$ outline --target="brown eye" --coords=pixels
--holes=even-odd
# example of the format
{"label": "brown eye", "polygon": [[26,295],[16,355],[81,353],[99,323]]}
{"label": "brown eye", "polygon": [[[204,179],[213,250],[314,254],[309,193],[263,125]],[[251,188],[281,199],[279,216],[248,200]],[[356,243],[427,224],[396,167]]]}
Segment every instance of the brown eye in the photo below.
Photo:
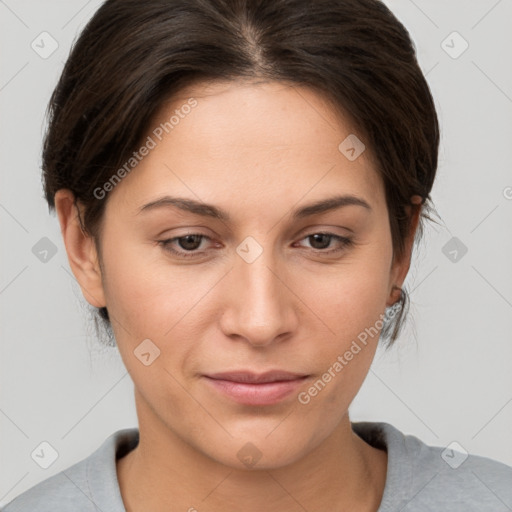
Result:
{"label": "brown eye", "polygon": [[[180,257],[186,258],[197,257],[205,253],[203,251],[196,251],[200,247],[202,239],[212,240],[205,235],[199,234],[187,234],[177,237],[176,237],[158,242],[165,250]],[[178,246],[178,250],[172,246]]]}
{"label": "brown eye", "polygon": [[312,243],[312,247],[316,249],[325,249],[329,246],[332,239],[332,236],[324,233],[319,233],[317,234],[309,235],[308,238]]}
{"label": "brown eye", "polygon": [[179,246],[184,249],[188,251],[192,251],[198,248],[200,244],[202,238],[201,235],[193,235],[193,234],[177,238]]}

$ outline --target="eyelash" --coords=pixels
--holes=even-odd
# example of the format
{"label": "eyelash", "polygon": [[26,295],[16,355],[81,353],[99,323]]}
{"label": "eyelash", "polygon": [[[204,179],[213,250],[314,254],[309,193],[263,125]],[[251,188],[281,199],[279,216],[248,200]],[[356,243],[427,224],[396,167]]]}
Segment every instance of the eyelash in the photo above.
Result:
{"label": "eyelash", "polygon": [[[202,239],[211,240],[211,238],[205,235],[198,233],[190,233],[180,236],[165,240],[158,241],[158,244],[164,248],[164,250],[173,254],[180,258],[190,258],[197,257],[202,253],[195,251],[189,251],[183,252],[175,250],[171,247],[171,243],[178,240],[186,238],[188,236],[200,236]],[[326,232],[318,232],[307,235],[300,240],[306,239],[315,235],[324,235],[336,240],[341,244],[340,248],[328,250],[319,249],[313,250],[314,253],[328,255],[338,253],[354,245],[354,240],[350,237],[344,237]]]}

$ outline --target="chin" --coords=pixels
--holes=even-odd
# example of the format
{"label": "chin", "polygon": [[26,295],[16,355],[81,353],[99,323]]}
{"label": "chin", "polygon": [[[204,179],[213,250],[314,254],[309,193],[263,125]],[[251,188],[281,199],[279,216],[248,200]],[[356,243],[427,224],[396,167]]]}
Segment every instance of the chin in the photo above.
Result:
{"label": "chin", "polygon": [[[299,422],[291,429],[284,424],[289,420],[283,420],[284,416],[280,419],[273,418],[266,421],[258,421],[250,425],[238,425],[237,429],[233,428],[226,424],[226,429],[233,437],[222,435],[222,439],[211,439],[208,446],[204,446],[204,438],[199,448],[206,455],[220,463],[235,469],[252,471],[277,469],[295,463],[307,454],[316,444],[320,443],[322,439],[313,440],[314,433],[309,434]],[[293,444],[289,441],[293,439]]]}

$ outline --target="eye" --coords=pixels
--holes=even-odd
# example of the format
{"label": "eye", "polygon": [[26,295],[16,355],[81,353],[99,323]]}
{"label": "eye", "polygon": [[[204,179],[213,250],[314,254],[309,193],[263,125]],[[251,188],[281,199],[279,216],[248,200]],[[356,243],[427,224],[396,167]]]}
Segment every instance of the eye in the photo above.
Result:
{"label": "eye", "polygon": [[[211,238],[205,235],[197,233],[192,233],[165,240],[158,241],[158,244],[162,246],[164,250],[180,258],[188,258],[199,257],[205,254],[205,251],[198,251],[203,240],[211,240]],[[340,252],[355,244],[351,238],[339,236],[332,233],[321,232],[310,234],[301,240],[310,240],[315,253],[324,254],[332,254]],[[338,247],[333,249],[325,250],[329,246],[333,240],[338,241]]]}
{"label": "eye", "polygon": [[[172,238],[167,240],[163,240],[158,242],[165,250],[179,257],[187,258],[196,257],[202,254],[202,251],[195,250],[200,246],[202,239],[212,240],[204,234],[192,233]],[[178,243],[182,250],[177,250],[172,246],[176,242]]]}
{"label": "eye", "polygon": [[[310,243],[312,243],[312,248],[317,252],[323,254],[331,254],[340,252],[353,245],[354,243],[352,238],[344,237],[331,233],[323,232],[310,234],[301,240],[310,240]],[[323,250],[330,246],[332,240],[338,241],[338,247],[333,249],[327,250]]]}

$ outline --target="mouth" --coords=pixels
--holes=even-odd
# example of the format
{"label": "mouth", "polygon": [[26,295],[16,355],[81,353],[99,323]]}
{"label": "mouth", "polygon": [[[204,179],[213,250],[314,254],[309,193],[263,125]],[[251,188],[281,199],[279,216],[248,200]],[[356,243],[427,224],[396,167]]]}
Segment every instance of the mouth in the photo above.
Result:
{"label": "mouth", "polygon": [[209,374],[203,376],[208,385],[217,392],[233,400],[238,403],[246,405],[271,405],[279,403],[303,385],[303,382],[311,376],[308,375],[289,372],[281,370],[273,370],[260,374],[248,371],[237,371]]}

